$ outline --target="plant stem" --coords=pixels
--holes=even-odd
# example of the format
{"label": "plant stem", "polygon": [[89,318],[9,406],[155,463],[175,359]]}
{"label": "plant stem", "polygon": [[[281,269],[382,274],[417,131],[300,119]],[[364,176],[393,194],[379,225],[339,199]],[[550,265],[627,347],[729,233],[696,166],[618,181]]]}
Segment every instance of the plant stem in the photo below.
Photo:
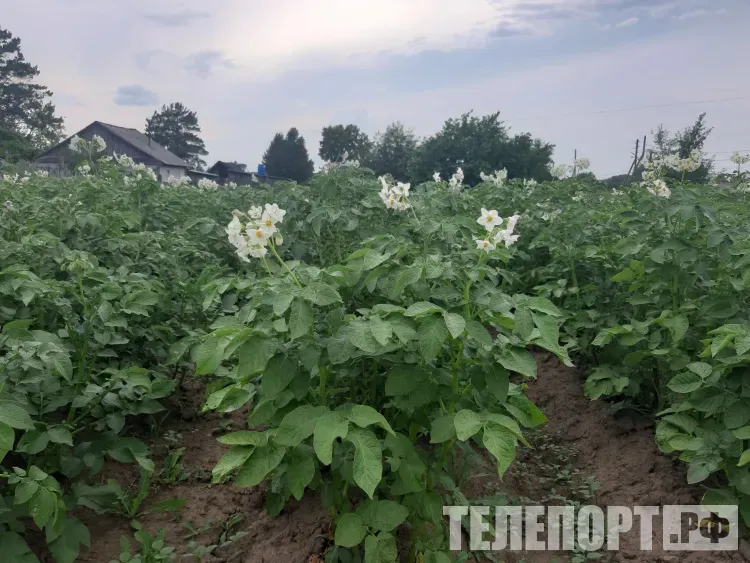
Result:
{"label": "plant stem", "polygon": [[279,262],[286,270],[292,278],[296,285],[302,287],[300,282],[287,265],[279,255],[275,248],[275,245],[269,244],[268,246],[270,247],[272,252]]}

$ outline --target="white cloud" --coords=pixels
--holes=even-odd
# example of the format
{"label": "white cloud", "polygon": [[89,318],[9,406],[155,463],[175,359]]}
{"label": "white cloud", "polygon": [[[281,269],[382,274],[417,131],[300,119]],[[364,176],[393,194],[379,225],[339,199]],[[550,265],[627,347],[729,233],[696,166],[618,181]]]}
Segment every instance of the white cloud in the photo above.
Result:
{"label": "white cloud", "polygon": [[630,17],[632,18],[627,19],[616,24],[615,23],[615,27],[620,28],[632,26],[638,23],[640,18],[636,17]]}

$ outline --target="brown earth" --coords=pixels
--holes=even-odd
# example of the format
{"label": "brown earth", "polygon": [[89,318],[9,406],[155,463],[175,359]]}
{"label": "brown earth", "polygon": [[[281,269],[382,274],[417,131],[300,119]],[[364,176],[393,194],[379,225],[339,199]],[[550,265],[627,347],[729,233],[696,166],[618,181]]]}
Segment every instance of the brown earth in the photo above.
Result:
{"label": "brown earth", "polygon": [[[599,506],[661,506],[671,504],[700,504],[701,489],[686,484],[684,466],[675,459],[661,454],[656,447],[652,425],[643,419],[611,416],[606,403],[585,399],[582,389],[583,379],[578,371],[566,367],[550,354],[537,354],[538,379],[529,385],[528,396],[550,419],[545,429],[558,441],[571,446],[579,453],[575,465],[583,473],[594,476],[601,487],[595,495]],[[676,562],[696,563],[741,562],[746,561],[739,553],[721,552],[666,552],[662,549],[661,520],[654,517],[653,552],[640,551],[640,541],[638,533],[638,518],[634,518],[634,532],[621,535],[621,551],[611,555],[614,561],[631,561],[641,563]],[[554,559],[538,559],[538,561],[551,561]]]}

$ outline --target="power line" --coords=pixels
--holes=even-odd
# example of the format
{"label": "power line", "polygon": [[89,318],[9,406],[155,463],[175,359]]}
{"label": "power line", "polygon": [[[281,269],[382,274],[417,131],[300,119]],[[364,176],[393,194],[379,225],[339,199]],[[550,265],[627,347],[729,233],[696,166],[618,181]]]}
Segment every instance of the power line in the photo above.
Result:
{"label": "power line", "polygon": [[603,110],[599,110],[591,112],[586,112],[562,114],[544,116],[532,117],[514,118],[504,119],[504,121],[525,121],[551,119],[561,117],[575,117],[613,113],[635,111],[649,109],[656,109],[680,106],[722,102],[745,100],[750,99],[750,96],[740,96],[742,97],[722,98],[709,100],[682,102],[667,104],[653,105]]}

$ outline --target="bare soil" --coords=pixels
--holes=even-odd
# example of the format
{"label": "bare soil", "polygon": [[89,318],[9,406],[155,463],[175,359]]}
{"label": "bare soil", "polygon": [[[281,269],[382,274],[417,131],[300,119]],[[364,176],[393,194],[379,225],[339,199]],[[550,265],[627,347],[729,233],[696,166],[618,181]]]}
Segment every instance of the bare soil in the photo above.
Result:
{"label": "bare soil", "polygon": [[[583,377],[578,371],[565,367],[551,354],[537,354],[538,379],[529,385],[528,396],[550,419],[545,429],[560,443],[569,444],[579,452],[575,465],[578,470],[595,477],[601,487],[595,495],[599,506],[651,506],[700,504],[701,489],[686,484],[685,469],[676,459],[660,453],[655,445],[653,424],[643,418],[628,416],[611,416],[606,402],[586,400],[582,392]],[[695,563],[744,562],[744,558],[738,553],[722,552],[666,552],[662,549],[661,520],[654,517],[653,551],[647,552],[641,551],[637,516],[634,520],[633,532],[621,536],[620,552],[609,554],[614,561],[631,561],[641,563],[678,562]],[[556,559],[550,558],[536,561],[552,561]]]}

